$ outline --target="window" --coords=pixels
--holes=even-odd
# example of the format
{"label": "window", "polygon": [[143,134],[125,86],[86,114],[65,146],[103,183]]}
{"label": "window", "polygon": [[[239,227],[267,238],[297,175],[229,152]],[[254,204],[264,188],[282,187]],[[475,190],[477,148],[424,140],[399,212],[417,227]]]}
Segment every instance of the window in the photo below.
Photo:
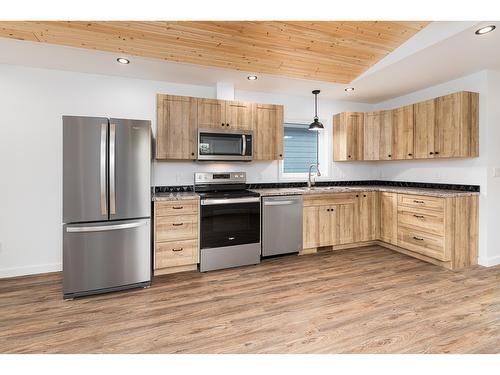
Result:
{"label": "window", "polygon": [[300,124],[296,124],[284,123],[284,150],[283,173],[286,174],[308,173],[309,165],[318,163],[318,141],[319,135],[317,131],[312,131],[308,130],[308,125]]}

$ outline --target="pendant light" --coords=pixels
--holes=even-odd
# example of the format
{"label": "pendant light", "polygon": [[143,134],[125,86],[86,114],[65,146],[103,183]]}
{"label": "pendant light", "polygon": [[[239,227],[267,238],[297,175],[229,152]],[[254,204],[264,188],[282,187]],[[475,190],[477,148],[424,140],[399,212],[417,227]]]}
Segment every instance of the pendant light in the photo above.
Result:
{"label": "pendant light", "polygon": [[318,131],[325,128],[324,127],[323,124],[320,122],[317,114],[317,96],[320,92],[320,90],[313,90],[312,93],[313,94],[315,95],[315,114],[313,122],[310,124],[308,129],[314,131]]}

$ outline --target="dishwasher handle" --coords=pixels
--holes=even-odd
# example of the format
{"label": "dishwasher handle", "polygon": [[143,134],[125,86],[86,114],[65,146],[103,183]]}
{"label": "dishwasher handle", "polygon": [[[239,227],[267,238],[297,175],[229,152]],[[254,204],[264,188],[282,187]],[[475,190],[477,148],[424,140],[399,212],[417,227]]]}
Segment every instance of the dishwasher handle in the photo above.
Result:
{"label": "dishwasher handle", "polygon": [[287,200],[285,201],[264,201],[264,205],[267,206],[275,206],[288,205],[297,204],[301,202],[298,200]]}

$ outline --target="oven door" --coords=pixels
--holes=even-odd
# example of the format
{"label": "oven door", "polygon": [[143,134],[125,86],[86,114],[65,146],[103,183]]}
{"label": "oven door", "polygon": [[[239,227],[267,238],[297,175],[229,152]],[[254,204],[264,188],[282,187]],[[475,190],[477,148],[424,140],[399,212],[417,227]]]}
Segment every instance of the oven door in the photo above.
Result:
{"label": "oven door", "polygon": [[201,205],[201,228],[200,249],[205,249],[225,247],[248,244],[256,244],[260,243],[260,197],[249,198],[202,200]]}
{"label": "oven door", "polygon": [[198,134],[198,160],[229,160],[252,161],[252,147],[253,139],[251,131],[243,133],[241,132],[233,132],[229,131],[225,132],[220,132],[219,130],[207,129],[199,129]]}

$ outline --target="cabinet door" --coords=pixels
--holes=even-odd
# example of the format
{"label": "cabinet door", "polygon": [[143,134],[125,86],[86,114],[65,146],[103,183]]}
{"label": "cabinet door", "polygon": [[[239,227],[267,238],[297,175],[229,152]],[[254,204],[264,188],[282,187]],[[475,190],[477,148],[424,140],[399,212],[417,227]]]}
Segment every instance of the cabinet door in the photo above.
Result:
{"label": "cabinet door", "polygon": [[364,114],[355,112],[347,112],[335,115],[333,119],[333,160],[338,161],[363,160],[363,147],[364,143],[363,138],[363,132]]}
{"label": "cabinet door", "polygon": [[309,207],[304,207],[303,212],[303,248],[306,249],[311,248],[315,248],[319,246],[319,230],[320,223],[319,218],[320,206],[313,206]]}
{"label": "cabinet door", "polygon": [[392,132],[393,128],[392,123],[392,111],[388,110],[386,111],[381,111],[379,116],[380,120],[380,130],[378,143],[379,145],[379,160],[393,160],[392,150],[393,140],[393,136]]}
{"label": "cabinet door", "polygon": [[214,99],[206,99],[198,98],[197,101],[198,124],[198,128],[210,128],[229,129],[225,118],[225,101]]}
{"label": "cabinet door", "polygon": [[377,192],[362,192],[357,195],[356,205],[355,228],[354,238],[355,242],[376,240],[378,238],[379,230],[379,217],[378,219],[379,212]]}
{"label": "cabinet door", "polygon": [[435,100],[429,100],[427,101],[421,102],[414,105],[414,114],[415,120],[414,133],[414,158],[424,159],[425,158],[434,158],[435,140],[435,127],[436,121],[435,104]]}
{"label": "cabinet door", "polygon": [[398,213],[397,202],[397,193],[381,192],[380,193],[380,239],[385,242],[395,245],[397,245],[397,217]]}
{"label": "cabinet door", "polygon": [[238,101],[225,101],[225,118],[226,128],[232,129],[251,130],[253,127],[253,117],[254,113],[253,108],[253,103],[250,103]]}
{"label": "cabinet door", "polygon": [[333,244],[334,233],[335,219],[334,211],[331,206],[319,206],[318,219],[319,217],[318,238],[319,246],[329,246]]}
{"label": "cabinet door", "polygon": [[378,111],[376,112],[369,112],[365,114],[364,123],[364,160],[392,160],[392,111]]}
{"label": "cabinet door", "polygon": [[157,95],[157,122],[156,145],[156,159],[196,159],[197,103],[195,98],[179,96],[163,95]]}
{"label": "cabinet door", "polygon": [[254,160],[278,160],[283,159],[283,106],[279,105],[275,105],[255,104],[254,140],[253,149],[254,154],[253,156]]}
{"label": "cabinet door", "polygon": [[381,112],[367,112],[364,117],[364,143],[363,152],[364,156],[363,160],[379,160],[380,156],[380,143],[381,121]]}
{"label": "cabinet door", "polygon": [[461,98],[463,93],[455,93],[453,94],[435,98],[436,118],[436,124],[434,148],[434,157],[441,157],[445,158],[462,156],[462,137],[463,137],[460,118],[461,108]]}
{"label": "cabinet door", "polygon": [[354,228],[355,206],[354,204],[339,204],[330,207],[331,224],[331,236],[330,245],[334,245],[345,244],[354,242]]}
{"label": "cabinet door", "polygon": [[414,106],[412,105],[403,107],[392,110],[392,160],[413,159],[414,147]]}

